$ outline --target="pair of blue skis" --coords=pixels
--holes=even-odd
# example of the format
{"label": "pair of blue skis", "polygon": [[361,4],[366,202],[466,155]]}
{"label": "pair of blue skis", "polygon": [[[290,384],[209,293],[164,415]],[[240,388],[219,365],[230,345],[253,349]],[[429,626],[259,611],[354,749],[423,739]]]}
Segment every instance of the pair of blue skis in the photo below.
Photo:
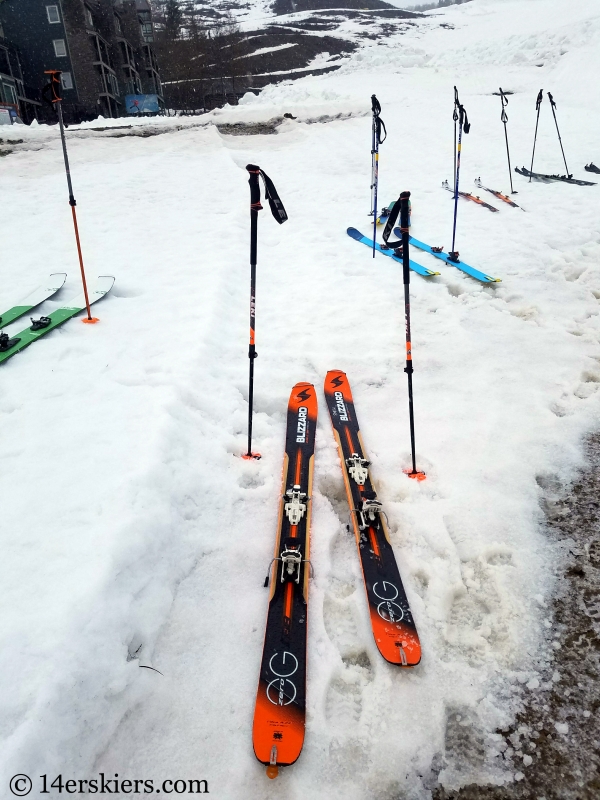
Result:
{"label": "pair of blue skis", "polygon": [[[498,283],[501,279],[495,278],[480,271],[461,261],[454,261],[444,252],[435,250],[430,246],[410,236],[409,240],[411,245],[430,254],[485,284]],[[346,230],[350,237],[366,245],[372,249],[373,247],[373,240],[360,233],[357,229],[351,227]],[[411,260],[410,265],[411,270],[425,277],[429,277],[441,274],[425,267]],[[383,249],[379,243],[375,244],[376,249],[383,254],[402,264],[402,258],[395,255],[392,249]],[[393,230],[396,236],[401,237],[401,231],[397,228]]]}

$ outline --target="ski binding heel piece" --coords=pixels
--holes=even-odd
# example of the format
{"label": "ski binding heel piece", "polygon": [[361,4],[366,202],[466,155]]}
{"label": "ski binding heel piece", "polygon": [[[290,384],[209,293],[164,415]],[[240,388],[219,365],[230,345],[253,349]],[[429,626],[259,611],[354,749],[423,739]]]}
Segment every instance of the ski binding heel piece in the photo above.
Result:
{"label": "ski binding heel piece", "polygon": [[368,478],[368,466],[370,466],[370,462],[366,459],[362,458],[357,454],[353,453],[350,458],[346,458],[346,464],[348,467],[348,471],[351,476],[359,486],[363,486]]}
{"label": "ski binding heel piece", "polygon": [[289,498],[289,502],[285,503],[284,509],[291,526],[297,526],[304,516],[307,507],[305,502],[301,502],[306,498],[306,493],[300,492],[300,485],[294,485],[293,488],[287,490],[283,498]]}
{"label": "ski binding heel piece", "polygon": [[453,251],[448,253],[448,260],[449,260],[455,263],[460,263],[459,255],[459,251]]}
{"label": "ski binding heel piece", "polygon": [[46,316],[42,316],[38,320],[34,320],[32,317],[30,319],[32,323],[30,330],[35,331],[43,329],[47,327],[51,324],[51,318]]}
{"label": "ski binding heel piece", "polygon": [[4,333],[0,333],[0,352],[5,352],[10,349],[17,344],[20,340],[19,338],[11,339],[9,338],[8,334]]}
{"label": "ski binding heel piece", "polygon": [[376,499],[375,493],[373,491],[370,496],[363,499],[360,509],[358,509],[358,519],[359,527],[361,531],[369,527],[377,522],[377,515],[382,513],[382,503]]}
{"label": "ski binding heel piece", "polygon": [[299,549],[300,543],[297,539],[291,538],[287,538],[285,544],[285,548],[281,553],[280,558],[282,565],[281,582],[293,581],[299,585],[300,579],[301,565],[303,561],[302,555]]}

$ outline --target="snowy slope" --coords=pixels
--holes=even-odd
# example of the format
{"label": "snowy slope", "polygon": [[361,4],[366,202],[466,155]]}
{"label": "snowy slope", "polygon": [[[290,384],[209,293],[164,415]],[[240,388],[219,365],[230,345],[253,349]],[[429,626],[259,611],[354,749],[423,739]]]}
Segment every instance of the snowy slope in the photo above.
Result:
{"label": "snowy slope", "polygon": [[[348,224],[368,231],[371,93],[378,93],[390,138],[381,146],[380,193],[385,203],[407,187],[413,194],[413,235],[432,244],[450,245],[452,200],[439,186],[452,170],[452,94],[456,83],[473,127],[463,143],[462,188],[471,189],[476,176],[497,189],[509,189],[497,87],[513,91],[508,109],[513,165],[529,164],[538,89],[552,90],[570,169],[580,178],[588,161],[599,162],[600,89],[583,78],[599,68],[600,12],[594,0],[475,0],[431,18],[404,36],[366,47],[335,74],[280,84],[240,104],[193,120],[134,121],[156,136],[114,138],[88,124],[67,134],[88,274],[115,274],[115,288],[96,308],[101,324],[86,327],[75,319],[2,366],[0,406],[3,505],[0,688],[3,786],[15,772],[89,779],[101,772],[130,779],[206,779],[215,798],[430,798],[433,787],[519,780],[528,769],[518,755],[507,756],[499,730],[511,722],[525,694],[536,691],[552,628],[547,607],[559,554],[547,543],[539,503],[549,474],[566,483],[581,460],[581,436],[598,428],[600,371],[600,229],[597,187],[534,184],[514,176],[524,212],[504,206],[497,215],[461,200],[457,244],[466,261],[503,279],[497,287],[484,286],[415,250],[412,258],[440,270],[439,278],[411,282],[418,460],[429,479],[416,485],[401,473],[409,458],[401,272],[389,258],[377,258],[345,235]],[[342,480],[323,398],[320,402],[312,532],[307,735],[303,755],[273,783],[251,754],[251,724],[268,598],[262,584],[274,541],[287,397],[295,381],[321,382],[332,367],[348,372],[379,491],[390,520],[392,539],[423,643],[423,663],[408,673],[382,663],[372,640],[354,543],[348,536]],[[43,314],[80,291],[57,129],[10,129],[25,142],[0,162],[3,231],[1,301],[7,308],[51,271],[68,271],[68,284],[39,310]],[[257,464],[242,461],[247,410],[248,162],[259,163],[275,181],[291,220],[279,228],[265,211],[259,221],[255,446],[264,456]],[[560,172],[562,161],[549,106],[544,99],[535,162],[540,171]],[[212,123],[267,121],[291,111],[275,136],[223,136]]]}

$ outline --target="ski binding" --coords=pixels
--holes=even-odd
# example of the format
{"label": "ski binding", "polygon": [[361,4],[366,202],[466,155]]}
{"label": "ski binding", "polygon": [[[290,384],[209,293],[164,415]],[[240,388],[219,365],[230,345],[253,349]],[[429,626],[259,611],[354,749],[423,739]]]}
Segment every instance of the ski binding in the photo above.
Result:
{"label": "ski binding", "polygon": [[286,540],[285,549],[281,551],[280,560],[282,564],[281,582],[290,581],[295,581],[296,585],[300,583],[301,566],[303,559],[299,549],[299,540],[290,538]]}
{"label": "ski binding", "polygon": [[372,497],[365,497],[362,501],[361,508],[357,510],[357,517],[360,530],[362,531],[369,527],[377,522],[377,515],[382,513],[383,504],[377,500],[374,492],[372,492]]}
{"label": "ski binding", "polygon": [[287,490],[284,497],[289,498],[289,502],[285,503],[284,509],[291,526],[295,526],[298,525],[306,512],[306,503],[301,501],[306,498],[306,493],[300,492],[300,485],[294,485],[293,488]]}
{"label": "ski binding", "polygon": [[348,467],[348,471],[351,476],[359,486],[363,486],[368,478],[368,466],[370,466],[370,462],[366,459],[361,458],[358,454],[353,453],[351,457],[346,459],[346,463]]}

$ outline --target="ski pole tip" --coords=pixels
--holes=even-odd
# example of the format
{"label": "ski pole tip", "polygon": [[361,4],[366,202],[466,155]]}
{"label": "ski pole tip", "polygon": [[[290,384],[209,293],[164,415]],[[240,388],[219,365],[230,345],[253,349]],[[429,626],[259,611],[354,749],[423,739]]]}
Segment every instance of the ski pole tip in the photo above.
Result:
{"label": "ski pole tip", "polygon": [[418,481],[422,481],[426,479],[426,474],[421,471],[414,471],[411,469],[404,469],[403,472],[408,478],[414,479]]}
{"label": "ski pole tip", "polygon": [[82,322],[86,324],[94,324],[100,321],[99,318],[89,318],[85,317],[87,318],[82,319]]}
{"label": "ski pole tip", "polygon": [[256,453],[249,452],[241,455],[241,457],[245,460],[260,460],[261,456],[261,454],[260,453]]}

